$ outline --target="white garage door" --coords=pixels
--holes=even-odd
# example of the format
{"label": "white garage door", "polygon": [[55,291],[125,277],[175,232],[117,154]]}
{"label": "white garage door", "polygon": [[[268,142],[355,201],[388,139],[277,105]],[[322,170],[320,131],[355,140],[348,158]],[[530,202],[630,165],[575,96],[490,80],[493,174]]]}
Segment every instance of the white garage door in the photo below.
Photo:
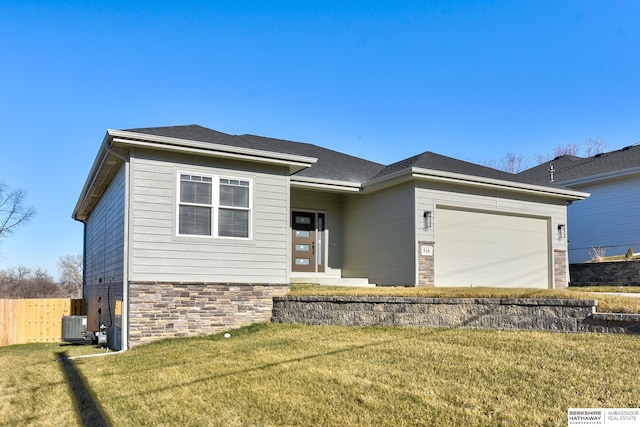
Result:
{"label": "white garage door", "polygon": [[434,219],[435,245],[435,286],[472,286],[549,288],[550,280],[548,223],[545,219],[443,208],[438,208]]}

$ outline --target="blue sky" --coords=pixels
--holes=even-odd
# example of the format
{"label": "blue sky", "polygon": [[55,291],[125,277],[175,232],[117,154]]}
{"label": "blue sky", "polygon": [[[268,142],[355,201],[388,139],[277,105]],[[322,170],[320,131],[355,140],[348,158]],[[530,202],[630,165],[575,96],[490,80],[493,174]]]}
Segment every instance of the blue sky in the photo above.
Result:
{"label": "blue sky", "polygon": [[35,219],[1,242],[0,269],[18,266],[43,267],[56,277],[58,256],[82,252],[83,227],[70,216],[106,130],[195,123],[231,134],[247,133],[313,143],[382,163],[390,163],[427,150],[479,163],[502,159],[508,151],[529,157],[553,151],[554,147],[601,137],[608,152],[640,141],[640,3],[635,1],[270,1],[126,1],[0,1],[0,180],[27,191],[29,202],[39,210]]}

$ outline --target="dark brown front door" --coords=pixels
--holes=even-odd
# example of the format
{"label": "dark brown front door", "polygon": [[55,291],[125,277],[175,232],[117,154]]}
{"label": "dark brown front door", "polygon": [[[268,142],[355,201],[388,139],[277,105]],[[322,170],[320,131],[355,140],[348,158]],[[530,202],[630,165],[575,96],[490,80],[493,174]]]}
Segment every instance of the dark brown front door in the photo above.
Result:
{"label": "dark brown front door", "polygon": [[297,272],[316,272],[316,238],[315,213],[292,211],[292,271]]}

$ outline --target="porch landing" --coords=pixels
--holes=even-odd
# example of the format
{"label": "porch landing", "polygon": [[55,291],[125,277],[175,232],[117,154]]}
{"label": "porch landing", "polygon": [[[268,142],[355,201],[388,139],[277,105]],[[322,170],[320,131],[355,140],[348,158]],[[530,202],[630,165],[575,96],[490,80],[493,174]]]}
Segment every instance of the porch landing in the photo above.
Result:
{"label": "porch landing", "polygon": [[307,276],[303,277],[290,277],[290,284],[313,284],[329,286],[339,286],[362,287],[375,287],[375,284],[370,284],[368,278],[348,278],[334,277]]}

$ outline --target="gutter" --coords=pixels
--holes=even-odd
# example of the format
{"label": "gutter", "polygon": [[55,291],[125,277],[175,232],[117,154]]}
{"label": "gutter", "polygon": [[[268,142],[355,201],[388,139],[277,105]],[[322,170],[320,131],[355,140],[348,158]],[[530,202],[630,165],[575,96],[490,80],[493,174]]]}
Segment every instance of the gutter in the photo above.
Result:
{"label": "gutter", "polygon": [[412,169],[402,170],[390,175],[376,179],[364,184],[363,188],[365,192],[375,191],[415,179],[421,179],[445,183],[450,183],[482,188],[489,188],[522,193],[534,194],[566,199],[572,201],[586,199],[591,194],[568,189],[549,187],[490,178],[486,178],[470,175],[420,168],[410,168]]}
{"label": "gutter", "polygon": [[103,155],[103,151],[104,143],[97,155],[88,177],[86,181],[82,191],[74,209],[72,216],[73,219],[81,222],[85,222],[77,218],[79,212],[81,208],[85,203],[90,191],[99,175],[99,172],[102,168],[107,157],[106,155]]}
{"label": "gutter", "polygon": [[282,165],[288,165],[292,174],[309,167],[317,162],[317,158],[307,156],[240,147],[229,145],[153,135],[143,134],[133,132],[113,130],[109,129],[108,134],[115,143],[120,143],[125,145],[145,147],[161,150],[227,158],[268,163]]}
{"label": "gutter", "polygon": [[85,220],[79,220],[77,217],[81,208],[85,203],[96,181],[100,175],[102,169],[110,154],[126,162],[128,157],[114,150],[111,146],[109,141],[113,141],[108,133],[104,138],[93,165],[91,169],[75,208],[72,215],[72,219],[82,222]]}
{"label": "gutter", "polygon": [[315,178],[300,176],[291,176],[290,183],[292,188],[310,188],[320,190],[332,191],[333,192],[338,191],[348,193],[357,193],[361,191],[362,184],[358,182],[341,181],[335,180]]}
{"label": "gutter", "polygon": [[[127,160],[127,157],[120,153],[112,149],[110,143],[107,143],[107,139],[105,139],[102,146],[108,153],[113,155],[125,161]],[[112,143],[115,140],[111,139]]]}

